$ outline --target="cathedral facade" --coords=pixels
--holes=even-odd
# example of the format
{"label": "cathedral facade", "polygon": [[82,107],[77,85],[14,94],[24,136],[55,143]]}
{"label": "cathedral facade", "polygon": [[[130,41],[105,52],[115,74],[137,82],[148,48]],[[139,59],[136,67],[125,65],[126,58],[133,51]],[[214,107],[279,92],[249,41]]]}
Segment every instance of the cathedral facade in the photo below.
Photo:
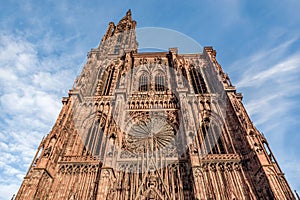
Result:
{"label": "cathedral facade", "polygon": [[265,138],[253,125],[242,103],[242,93],[237,93],[228,76],[216,60],[216,51],[211,47],[204,47],[203,53],[187,54],[179,54],[177,48],[170,48],[168,52],[149,52],[139,53],[135,30],[136,22],[132,19],[130,9],[117,25],[111,22],[98,47],[89,52],[86,64],[69,92],[69,96],[62,99],[63,106],[56,122],[51,131],[42,141],[20,188],[16,196],[16,200],[102,200],[106,199],[117,200],[150,200],[179,199],[216,200],[243,200],[266,199],[291,200],[295,198]]}

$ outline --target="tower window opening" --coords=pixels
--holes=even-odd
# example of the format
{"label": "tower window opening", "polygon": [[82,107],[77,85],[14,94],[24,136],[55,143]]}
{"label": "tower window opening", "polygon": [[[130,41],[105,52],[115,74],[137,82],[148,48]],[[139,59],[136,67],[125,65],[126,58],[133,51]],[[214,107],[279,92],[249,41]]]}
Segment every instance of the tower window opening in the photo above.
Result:
{"label": "tower window opening", "polygon": [[196,68],[192,68],[190,71],[190,75],[195,94],[202,94],[207,93],[207,88],[203,77],[202,76],[200,71],[195,69]]}
{"label": "tower window opening", "polygon": [[221,154],[225,154],[226,152],[225,147],[223,141],[223,133],[220,129],[219,126],[215,125],[214,124],[213,129],[216,142],[217,141],[216,145],[218,148],[218,153]]}
{"label": "tower window opening", "polygon": [[209,141],[210,139],[208,135],[208,128],[210,128],[206,125],[202,125],[201,128],[203,136],[204,143],[204,147],[205,151],[209,154],[212,154],[212,149],[210,145],[210,141]]}
{"label": "tower window opening", "polygon": [[184,87],[188,87],[188,79],[187,74],[185,68],[182,68],[182,69],[183,83]]}
{"label": "tower window opening", "polygon": [[211,125],[204,125],[201,127],[204,141],[205,148],[207,153],[210,154],[225,154],[226,152],[226,148],[223,140],[223,136],[221,131],[220,130],[216,125]]}
{"label": "tower window opening", "polygon": [[123,41],[123,37],[124,35],[123,34],[119,34],[117,38],[117,42],[120,43],[121,43],[122,39]]}
{"label": "tower window opening", "polygon": [[102,95],[109,95],[112,82],[114,72],[114,68],[110,70],[111,71],[106,72],[106,76],[107,75],[105,79],[105,80],[104,84],[105,83],[102,93]]}
{"label": "tower window opening", "polygon": [[102,141],[103,135],[103,129],[98,121],[95,121],[89,129],[87,135],[86,139],[85,140],[85,146],[89,153],[90,153],[93,155],[99,155],[100,153],[100,149]]}

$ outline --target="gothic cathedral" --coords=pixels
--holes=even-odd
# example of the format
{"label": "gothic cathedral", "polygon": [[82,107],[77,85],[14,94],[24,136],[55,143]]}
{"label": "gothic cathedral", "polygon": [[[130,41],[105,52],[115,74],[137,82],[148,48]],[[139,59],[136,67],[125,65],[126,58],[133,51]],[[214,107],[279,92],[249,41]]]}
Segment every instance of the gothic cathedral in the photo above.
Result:
{"label": "gothic cathedral", "polygon": [[265,138],[253,125],[242,103],[242,93],[237,93],[228,76],[216,60],[216,51],[211,47],[204,47],[203,53],[187,54],[179,54],[177,48],[171,48],[166,52],[138,52],[138,43],[136,39],[136,21],[132,20],[130,9],[117,25],[111,22],[98,47],[90,51],[85,65],[68,96],[62,99],[63,106],[56,122],[51,131],[42,141],[15,199],[20,200],[135,200],[181,200],[185,199],[198,200],[245,200],[264,199],[291,200],[295,198]]}

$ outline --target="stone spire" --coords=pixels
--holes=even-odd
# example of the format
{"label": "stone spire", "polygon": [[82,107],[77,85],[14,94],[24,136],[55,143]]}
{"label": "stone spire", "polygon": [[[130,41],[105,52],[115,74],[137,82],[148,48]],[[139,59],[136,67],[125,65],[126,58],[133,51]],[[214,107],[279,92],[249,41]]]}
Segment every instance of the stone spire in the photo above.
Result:
{"label": "stone spire", "polygon": [[109,23],[108,28],[105,35],[103,36],[102,41],[104,41],[109,38],[113,36],[118,33],[124,32],[132,30],[135,30],[136,25],[136,21],[132,20],[131,11],[130,9],[129,9],[124,17],[118,22],[117,26],[112,22]]}

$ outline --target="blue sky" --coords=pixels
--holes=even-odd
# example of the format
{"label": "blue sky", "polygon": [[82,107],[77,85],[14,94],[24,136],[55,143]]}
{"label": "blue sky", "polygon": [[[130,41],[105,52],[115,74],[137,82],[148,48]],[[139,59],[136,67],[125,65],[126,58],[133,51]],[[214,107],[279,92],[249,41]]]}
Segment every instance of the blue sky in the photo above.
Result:
{"label": "blue sky", "polygon": [[97,47],[110,21],[116,22],[123,17],[128,9],[132,9],[133,17],[137,22],[137,27],[158,27],[172,29],[191,37],[203,46],[213,46],[217,51],[217,57],[224,70],[228,73],[233,83],[244,96],[244,103],[253,121],[257,127],[267,138],[274,153],[292,188],[300,191],[300,158],[299,137],[300,123],[300,13],[300,0],[271,0],[267,1],[221,0],[211,1],[207,0],[171,1],[146,0],[98,1],[75,1],[62,0],[37,1],[11,0],[1,4],[0,9],[0,160],[0,200],[9,199],[18,189],[32,159],[36,149],[43,136],[49,132],[55,121],[61,106],[61,97],[66,96],[75,78],[80,72],[85,61],[87,52],[92,48]]}

